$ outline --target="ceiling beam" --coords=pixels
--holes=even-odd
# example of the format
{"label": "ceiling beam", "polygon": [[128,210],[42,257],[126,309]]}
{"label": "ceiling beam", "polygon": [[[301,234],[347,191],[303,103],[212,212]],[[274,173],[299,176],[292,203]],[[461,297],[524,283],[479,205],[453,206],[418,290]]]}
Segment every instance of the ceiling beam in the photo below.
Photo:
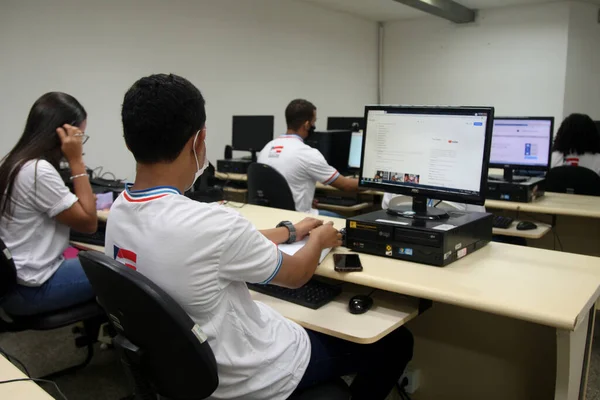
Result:
{"label": "ceiling beam", "polygon": [[419,10],[448,20],[455,23],[470,23],[475,21],[476,14],[474,10],[468,8],[452,0],[393,0],[399,3],[415,8]]}

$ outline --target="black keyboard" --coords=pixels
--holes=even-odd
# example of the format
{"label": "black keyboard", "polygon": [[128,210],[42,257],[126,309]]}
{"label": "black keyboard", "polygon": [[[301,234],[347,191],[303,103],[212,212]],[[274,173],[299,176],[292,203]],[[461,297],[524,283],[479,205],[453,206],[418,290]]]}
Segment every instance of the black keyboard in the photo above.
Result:
{"label": "black keyboard", "polygon": [[313,309],[317,309],[328,303],[341,293],[341,287],[328,284],[317,280],[312,279],[305,285],[298,289],[290,289],[281,287],[274,285],[266,285],[247,283],[248,288],[254,291],[286,301]]}
{"label": "black keyboard", "polygon": [[355,205],[358,204],[358,200],[353,198],[343,197],[317,197],[316,199],[319,203],[324,204],[350,207]]}
{"label": "black keyboard", "polygon": [[78,232],[71,230],[70,237],[70,241],[74,241],[92,245],[103,246],[105,245],[105,230],[99,230],[92,234],[87,234]]}
{"label": "black keyboard", "polygon": [[493,221],[493,227],[496,228],[504,229],[508,229],[514,220],[513,218],[503,216],[495,215],[494,214]]}

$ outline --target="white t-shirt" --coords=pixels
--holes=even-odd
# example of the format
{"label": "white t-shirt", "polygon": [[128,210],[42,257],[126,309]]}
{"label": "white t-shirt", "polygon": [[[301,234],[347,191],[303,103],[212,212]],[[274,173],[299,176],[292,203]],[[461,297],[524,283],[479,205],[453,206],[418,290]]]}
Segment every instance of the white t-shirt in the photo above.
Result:
{"label": "white t-shirt", "polygon": [[269,165],[284,176],[291,190],[295,203],[296,211],[318,215],[318,210],[312,208],[316,183],[319,182],[328,185],[335,181],[339,176],[339,172],[327,163],[323,155],[316,149],[305,144],[303,139],[297,135],[283,135],[265,145],[258,157],[258,162]]}
{"label": "white t-shirt", "polygon": [[57,170],[48,162],[44,160],[33,160],[24,164],[16,177],[11,201],[12,218],[3,217],[0,221],[0,237],[11,252],[16,266],[18,283],[27,286],[40,286],[50,278],[59,267],[63,260],[62,254],[69,244],[69,227],[60,223],[53,218],[57,215],[71,207],[78,199],[65,185]]}
{"label": "white t-shirt", "polygon": [[142,191],[127,190],[120,195],[111,208],[106,234],[106,254],[143,274],[174,298],[206,334],[218,364],[219,386],[210,399],[287,399],[297,386],[302,377],[310,359],[310,342],[306,331],[295,323],[286,319],[268,306],[252,300],[245,282],[267,283],[276,275],[282,263],[282,255],[277,246],[263,235],[247,220],[234,211],[219,205],[196,202],[181,195],[173,187],[158,187]]}
{"label": "white t-shirt", "polygon": [[551,168],[563,166],[578,166],[587,168],[592,170],[596,173],[600,175],[600,153],[593,154],[591,153],[585,153],[581,155],[571,154],[565,157],[563,153],[559,152],[552,152],[552,161]]}
{"label": "white t-shirt", "polygon": [[[462,203],[458,203],[452,202],[444,201],[440,204],[447,207],[439,207],[445,209],[455,209],[460,211],[469,212],[486,212],[485,207],[483,206],[474,205]],[[400,195],[388,193],[384,193],[381,207],[385,210],[389,209],[389,202],[394,198],[404,196]],[[434,205],[438,200],[433,200]],[[409,201],[409,199],[406,200]]]}

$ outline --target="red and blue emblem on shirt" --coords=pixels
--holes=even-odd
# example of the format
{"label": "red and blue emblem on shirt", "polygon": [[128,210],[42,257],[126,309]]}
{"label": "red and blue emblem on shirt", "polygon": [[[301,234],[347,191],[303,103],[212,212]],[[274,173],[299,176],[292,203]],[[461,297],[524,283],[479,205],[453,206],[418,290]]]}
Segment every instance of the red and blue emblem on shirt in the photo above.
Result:
{"label": "red and blue emblem on shirt", "polygon": [[132,251],[120,248],[115,245],[114,248],[114,259],[119,262],[125,265],[125,266],[134,270],[137,270],[136,264],[137,260],[137,254]]}

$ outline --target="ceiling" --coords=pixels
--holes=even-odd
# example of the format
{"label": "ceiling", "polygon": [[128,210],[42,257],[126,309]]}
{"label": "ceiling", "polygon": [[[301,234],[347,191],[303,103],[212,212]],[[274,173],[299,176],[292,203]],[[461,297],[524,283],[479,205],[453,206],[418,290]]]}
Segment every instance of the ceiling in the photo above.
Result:
{"label": "ceiling", "polygon": [[[427,15],[420,11],[396,2],[393,0],[297,0],[329,9],[349,13],[357,16],[375,21],[383,21],[381,22],[416,18]],[[477,9],[485,9],[503,7],[515,5],[521,5],[552,2],[550,0],[455,0],[466,7]],[[589,0],[589,2],[600,4],[600,0]]]}

